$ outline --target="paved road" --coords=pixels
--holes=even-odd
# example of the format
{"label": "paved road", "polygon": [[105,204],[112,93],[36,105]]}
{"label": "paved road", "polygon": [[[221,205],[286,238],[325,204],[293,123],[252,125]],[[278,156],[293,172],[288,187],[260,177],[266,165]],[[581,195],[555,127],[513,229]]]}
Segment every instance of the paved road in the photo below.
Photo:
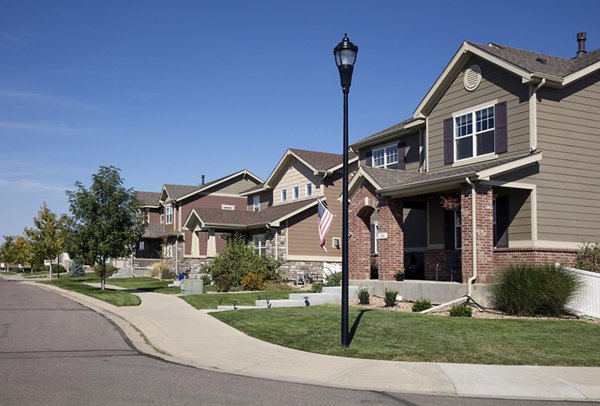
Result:
{"label": "paved road", "polygon": [[143,404],[212,405],[457,405],[541,405],[553,402],[535,402],[397,394],[381,392],[347,390],[272,381],[232,375],[188,367],[171,363],[139,353],[128,342],[119,329],[103,316],[60,296],[32,286],[0,279],[0,405],[139,405]]}

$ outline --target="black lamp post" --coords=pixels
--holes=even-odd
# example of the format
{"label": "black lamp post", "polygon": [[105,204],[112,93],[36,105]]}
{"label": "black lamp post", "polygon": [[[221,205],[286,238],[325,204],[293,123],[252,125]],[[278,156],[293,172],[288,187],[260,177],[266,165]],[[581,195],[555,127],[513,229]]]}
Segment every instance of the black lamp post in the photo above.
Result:
{"label": "black lamp post", "polygon": [[344,101],[343,149],[343,176],[342,180],[343,184],[342,203],[342,295],[341,299],[342,305],[341,338],[341,343],[343,347],[349,346],[349,323],[348,318],[349,292],[348,246],[349,240],[348,213],[348,152],[349,148],[348,143],[348,97],[354,66],[359,48],[353,44],[345,34],[343,40],[334,49],[334,53],[335,61],[339,71]]}

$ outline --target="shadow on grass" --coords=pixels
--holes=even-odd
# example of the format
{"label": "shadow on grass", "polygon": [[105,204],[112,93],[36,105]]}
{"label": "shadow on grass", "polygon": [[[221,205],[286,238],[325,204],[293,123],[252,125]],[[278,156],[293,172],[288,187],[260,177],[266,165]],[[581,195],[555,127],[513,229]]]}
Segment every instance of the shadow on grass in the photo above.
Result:
{"label": "shadow on grass", "polygon": [[362,309],[364,310],[359,310],[359,313],[354,322],[349,332],[348,336],[349,340],[349,344],[351,344],[353,340],[355,334],[357,330],[364,313],[373,311],[371,310],[373,309]]}

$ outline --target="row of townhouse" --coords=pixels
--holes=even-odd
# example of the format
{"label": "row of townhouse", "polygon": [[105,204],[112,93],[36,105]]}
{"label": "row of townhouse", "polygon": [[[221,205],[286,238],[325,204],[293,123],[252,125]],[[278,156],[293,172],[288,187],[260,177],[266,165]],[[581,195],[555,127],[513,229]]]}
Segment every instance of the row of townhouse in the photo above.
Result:
{"label": "row of townhouse", "polygon": [[[497,269],[511,262],[524,261],[543,263],[557,261],[573,265],[577,248],[584,242],[600,242],[600,49],[585,52],[585,34],[578,34],[578,51],[574,58],[556,57],[499,45],[464,42],[409,119],[352,144],[349,219],[350,224],[349,269],[352,280],[378,279],[391,280],[398,268],[405,268],[408,277],[431,280],[475,281],[492,284]],[[149,226],[137,254],[154,256],[159,248],[180,267],[195,270],[222,250],[232,232],[244,232],[258,253],[268,253],[284,263],[283,270],[307,269],[320,272],[324,262],[341,262],[341,155],[289,149],[265,182],[245,170],[200,186],[165,185],[161,193],[139,193],[147,205]],[[331,211],[338,216],[329,232],[326,253],[320,248],[317,227],[317,197],[326,201]]]}
{"label": "row of townhouse", "polygon": [[[235,233],[241,233],[246,236],[259,255],[267,254],[282,262],[282,271],[292,276],[299,272],[305,272],[321,274],[324,263],[341,263],[341,221],[334,221],[329,231],[325,249],[321,249],[318,231],[317,200],[325,202],[333,213],[341,216],[341,203],[338,199],[341,189],[342,155],[296,149],[288,149],[265,182],[246,169],[207,183],[203,181],[198,185],[164,185],[160,193],[138,192],[147,214],[148,226],[136,249],[136,258],[163,258],[171,263],[176,272],[199,272],[202,266],[223,251],[228,239]],[[350,164],[356,170],[358,157],[353,155]]]}

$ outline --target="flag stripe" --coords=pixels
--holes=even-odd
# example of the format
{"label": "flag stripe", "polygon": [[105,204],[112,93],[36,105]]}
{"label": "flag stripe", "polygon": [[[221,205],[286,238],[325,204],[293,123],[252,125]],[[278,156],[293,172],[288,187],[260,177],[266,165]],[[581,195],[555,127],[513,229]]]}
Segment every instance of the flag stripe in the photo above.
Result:
{"label": "flag stripe", "polygon": [[318,228],[321,248],[327,253],[326,240],[326,236],[331,225],[333,220],[333,216],[331,212],[326,208],[320,200],[318,202]]}

